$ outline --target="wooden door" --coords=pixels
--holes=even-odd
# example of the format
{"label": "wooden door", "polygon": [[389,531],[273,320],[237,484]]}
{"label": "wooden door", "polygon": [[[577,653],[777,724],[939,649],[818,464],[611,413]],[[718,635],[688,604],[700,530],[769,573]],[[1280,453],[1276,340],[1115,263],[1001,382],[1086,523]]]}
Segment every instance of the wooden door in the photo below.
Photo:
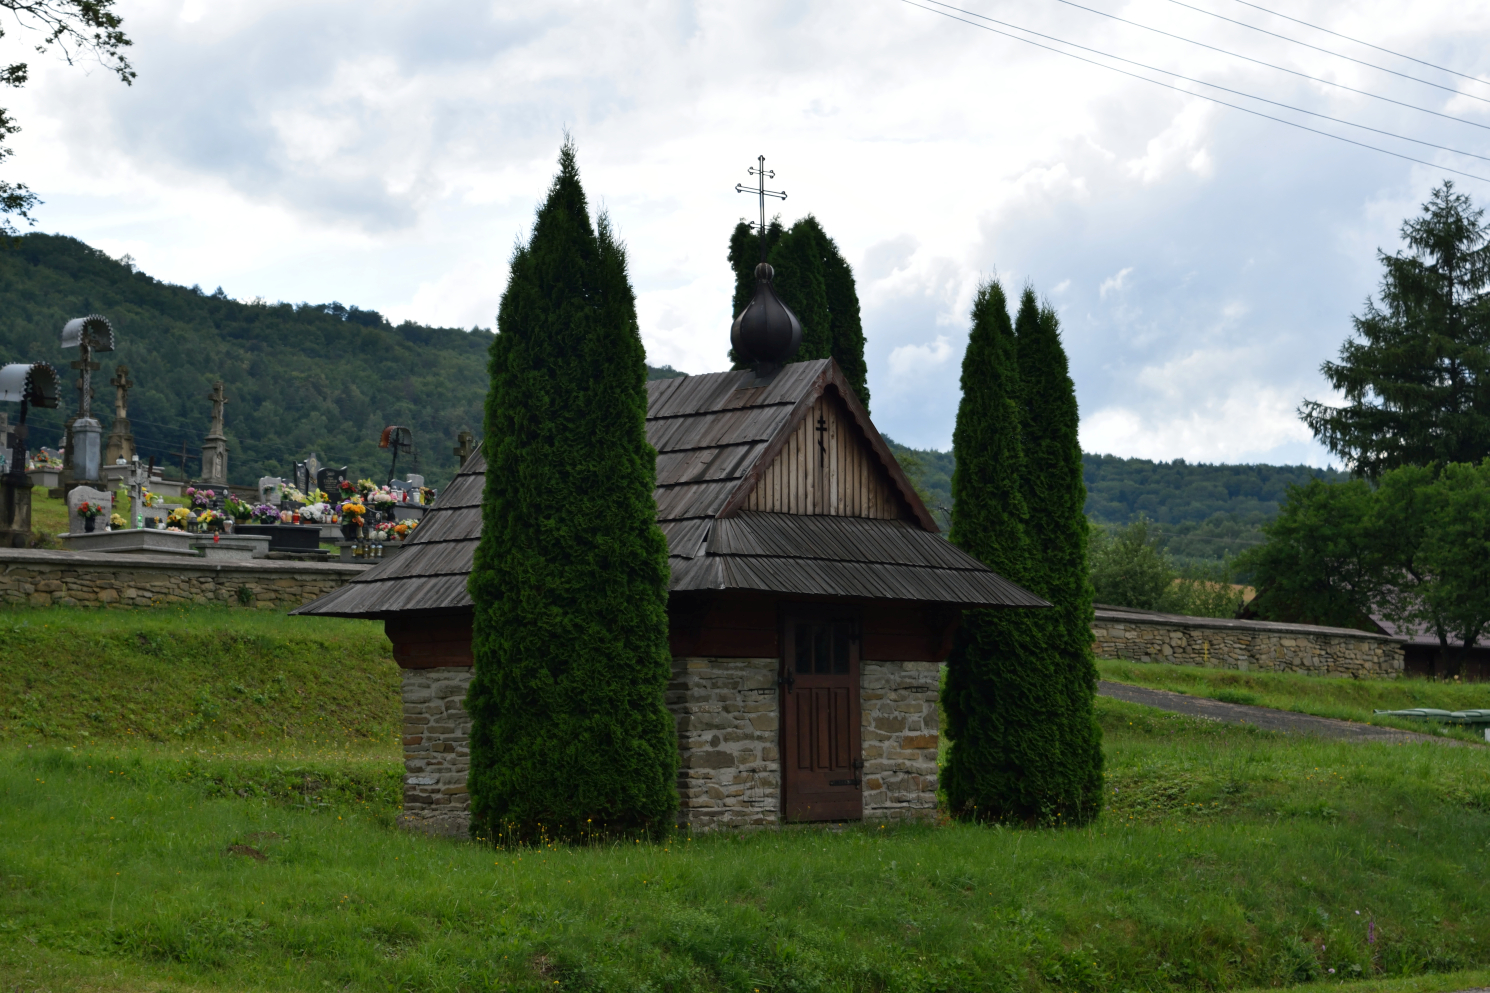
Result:
{"label": "wooden door", "polygon": [[860,687],[859,626],[856,618],[828,612],[794,611],[784,617],[782,703],[783,815],[787,821],[840,820],[862,818],[862,768]]}

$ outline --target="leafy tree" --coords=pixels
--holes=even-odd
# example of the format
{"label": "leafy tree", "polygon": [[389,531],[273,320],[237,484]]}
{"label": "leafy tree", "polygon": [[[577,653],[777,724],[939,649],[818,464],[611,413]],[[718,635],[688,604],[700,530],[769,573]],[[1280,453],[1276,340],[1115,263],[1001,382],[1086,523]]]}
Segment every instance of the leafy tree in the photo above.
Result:
{"label": "leafy tree", "polygon": [[[0,0],[0,9],[11,13],[20,27],[37,33],[28,38],[40,54],[54,48],[71,64],[82,57],[96,61],[126,84],[131,84],[136,75],[123,50],[133,44],[122,29],[122,18],[113,10],[115,0]],[[41,200],[24,184],[0,181],[0,214],[18,216],[34,224],[30,212]],[[25,63],[14,63],[0,69],[0,85],[20,88],[29,80],[29,66]],[[5,109],[0,109],[0,142],[21,129]],[[0,217],[0,231],[13,236],[16,232],[12,221]],[[0,144],[0,162],[14,154],[14,150]],[[0,25],[0,37],[4,37],[4,28]]]}
{"label": "leafy tree", "polygon": [[1371,526],[1376,494],[1363,479],[1329,486],[1319,481],[1293,488],[1277,519],[1263,528],[1268,543],[1240,556],[1237,568],[1250,573],[1258,592],[1248,609],[1265,619],[1370,629],[1369,617],[1383,567],[1382,555]]}
{"label": "leafy tree", "polygon": [[1439,640],[1441,656],[1449,672],[1458,672],[1466,653],[1478,643],[1490,622],[1490,462],[1453,463],[1440,467],[1406,466],[1386,473],[1377,494],[1371,531],[1382,562],[1375,600],[1377,612],[1403,629],[1427,630]]}
{"label": "leafy tree", "polygon": [[[767,259],[776,270],[775,289],[785,303],[796,313],[803,326],[803,338],[795,359],[799,361],[833,357],[865,407],[869,406],[864,340],[856,287],[851,267],[815,217],[808,215],[785,230],[777,218],[766,227]],[[728,258],[736,277],[733,305],[736,315],[749,303],[755,284],[753,271],[760,260],[760,240],[750,224],[741,220],[732,233]],[[739,358],[731,351],[731,360],[739,367]]]}
{"label": "leafy tree", "polygon": [[1061,789],[1068,819],[1080,824],[1096,816],[1102,805],[1102,768],[1101,733],[1093,712],[1097,675],[1091,647],[1092,595],[1087,559],[1088,523],[1083,510],[1086,498],[1079,436],[1079,410],[1055,311],[1038,305],[1033,288],[1025,287],[1015,324],[1024,464],[1022,494],[1029,513],[1025,531],[1030,542],[1029,589],[1053,604],[1050,610],[1036,612],[1034,621],[1043,628],[1043,643],[1054,656],[1058,707],[1048,717],[1059,735],[1060,760],[1068,780]]}
{"label": "leafy tree", "polygon": [[547,200],[539,210],[529,242],[515,250],[490,352],[485,451],[487,464],[482,533],[469,581],[474,607],[474,672],[467,703],[472,719],[470,785],[473,833],[489,838],[503,832],[524,837],[661,830],[676,812],[677,734],[662,697],[671,671],[666,614],[669,571],[665,539],[655,523],[655,453],[645,438],[646,369],[625,257],[604,216],[592,227],[572,144],[566,141]]}
{"label": "leafy tree", "polygon": [[1092,534],[1090,565],[1095,601],[1100,604],[1158,611],[1175,579],[1175,570],[1161,547],[1159,532],[1148,519],[1140,515],[1125,527],[1110,530],[1105,527],[1097,527]]}
{"label": "leafy tree", "polygon": [[[943,701],[950,744],[941,778],[953,817],[1034,823],[1079,818],[1084,807],[1085,755],[1075,765],[1063,751],[1059,720],[1051,720],[1064,706],[1059,656],[1047,643],[1047,624],[1037,618],[1037,610],[993,609],[966,612],[950,656]],[[951,540],[1001,575],[1023,585],[1038,578],[1031,561],[1033,550],[1026,529],[1019,374],[1015,338],[1004,292],[996,281],[980,286],[972,310],[972,327],[962,369],[962,396],[954,432],[954,445],[960,455],[952,482],[954,501]]]}
{"label": "leafy tree", "polygon": [[1368,299],[1364,316],[1353,318],[1356,336],[1342,345],[1339,362],[1326,362],[1321,370],[1348,402],[1343,408],[1306,400],[1299,413],[1318,438],[1359,473],[1374,479],[1393,467],[1441,462],[1476,462],[1490,455],[1490,272],[1490,231],[1467,195],[1454,192],[1451,181],[1433,191],[1421,217],[1405,222],[1401,231],[1411,254],[1378,255],[1385,270],[1380,290],[1381,306]]}

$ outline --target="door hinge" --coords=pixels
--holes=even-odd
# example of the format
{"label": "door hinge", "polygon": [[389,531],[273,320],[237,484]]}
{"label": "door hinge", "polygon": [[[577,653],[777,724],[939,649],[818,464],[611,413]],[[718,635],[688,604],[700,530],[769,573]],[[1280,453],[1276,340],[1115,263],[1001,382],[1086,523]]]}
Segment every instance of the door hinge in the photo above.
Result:
{"label": "door hinge", "polygon": [[794,672],[789,668],[783,676],[779,676],[777,680],[777,686],[784,686],[789,694],[793,692],[795,679],[794,678]]}

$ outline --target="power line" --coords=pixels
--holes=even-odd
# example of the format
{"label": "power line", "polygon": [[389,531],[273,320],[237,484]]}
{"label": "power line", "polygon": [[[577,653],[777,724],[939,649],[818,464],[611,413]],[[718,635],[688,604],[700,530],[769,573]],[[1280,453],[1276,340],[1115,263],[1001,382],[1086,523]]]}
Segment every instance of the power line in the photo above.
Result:
{"label": "power line", "polygon": [[[1490,156],[1483,155],[1407,136],[1288,104],[1157,67],[1081,45],[1006,24],[1008,26],[1076,48],[1155,72],[1163,73],[1172,77],[1325,120],[1424,146],[1490,162]],[[938,4],[940,0],[928,0]]]}
{"label": "power line", "polygon": [[1236,2],[1263,12],[1364,46],[1400,58],[1410,61],[1469,80],[1489,85],[1490,82],[1479,77],[1466,74],[1367,42],[1258,5],[1247,0],[1236,0]]}
{"label": "power line", "polygon": [[[1196,93],[1171,84],[1099,62],[1091,59],[959,17],[946,11],[933,9],[911,0],[900,0],[911,6],[944,16],[962,23],[1047,50],[1155,85],[1326,137],[1418,164],[1484,182],[1490,183],[1489,178],[1438,164],[1348,138],[1203,94]],[[935,0],[926,0],[931,3],[987,20],[1021,31],[1087,51],[1095,50],[969,12]]]}
{"label": "power line", "polygon": [[[1315,82],[1331,86],[1361,95],[1456,122],[1490,130],[1489,126],[1370,92],[1244,55],[1105,12],[1085,6],[1072,0],[1056,0],[1061,3],[1167,37]],[[984,16],[968,11],[961,11],[977,18]],[[983,18],[997,23],[1003,23],[990,18]],[[1478,100],[1485,100],[1479,97],[1472,97]]]}
{"label": "power line", "polygon": [[1192,5],[1181,0],[1169,0],[1167,1],[1193,11],[1316,51],[1425,85],[1490,104],[1490,99],[1461,91],[1456,88],[1440,84],[1381,66],[1318,46]]}

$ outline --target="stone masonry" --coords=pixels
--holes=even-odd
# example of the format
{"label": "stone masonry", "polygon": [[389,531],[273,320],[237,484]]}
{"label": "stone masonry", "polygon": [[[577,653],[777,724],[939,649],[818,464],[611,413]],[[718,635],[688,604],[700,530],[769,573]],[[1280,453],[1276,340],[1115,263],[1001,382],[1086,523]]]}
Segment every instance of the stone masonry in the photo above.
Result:
{"label": "stone masonry", "polygon": [[472,674],[471,667],[403,669],[402,693],[404,722],[403,750],[405,758],[404,803],[399,822],[402,827],[437,834],[465,835],[469,824],[469,798],[467,790],[470,720],[463,706]]}
{"label": "stone masonry", "polygon": [[667,688],[666,703],[677,721],[681,762],[679,775],[680,823],[702,829],[726,826],[775,824],[779,818],[781,778],[778,745],[777,660],[773,658],[743,659],[676,658],[673,662],[673,678]]}
{"label": "stone masonry", "polygon": [[1287,672],[1358,678],[1396,678],[1403,673],[1404,653],[1400,639],[1356,630],[1268,622],[1189,617],[1098,606],[1093,626],[1094,650],[1099,658],[1176,664],[1249,671]]}
{"label": "stone masonry", "polygon": [[940,665],[934,662],[865,662],[861,663],[861,684],[864,820],[925,820],[935,818],[938,769],[938,712]]}
{"label": "stone masonry", "polygon": [[239,562],[209,560],[177,555],[86,553],[36,549],[0,549],[0,602],[34,606],[151,607],[193,603],[280,610],[297,607],[339,587],[370,566],[359,564],[258,560]]}

